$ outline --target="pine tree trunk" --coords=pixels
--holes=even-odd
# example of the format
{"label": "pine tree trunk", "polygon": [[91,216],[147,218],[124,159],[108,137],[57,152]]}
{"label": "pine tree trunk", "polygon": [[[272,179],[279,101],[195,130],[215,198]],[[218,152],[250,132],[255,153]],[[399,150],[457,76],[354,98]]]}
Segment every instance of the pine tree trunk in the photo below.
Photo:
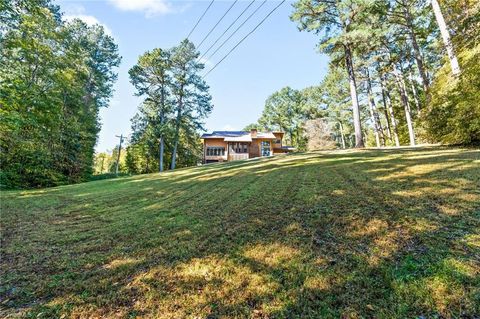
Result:
{"label": "pine tree trunk", "polygon": [[150,173],[149,169],[150,163],[151,147],[152,149],[150,142],[148,142],[148,147],[146,159],[146,173]]}
{"label": "pine tree trunk", "polygon": [[382,98],[383,106],[383,110],[386,121],[386,130],[387,136],[390,141],[392,141],[392,134],[391,130],[390,121],[388,113],[388,107],[386,101],[385,90],[383,86],[383,83],[380,83],[381,89]]}
{"label": "pine tree trunk", "polygon": [[388,105],[388,111],[390,115],[392,130],[393,135],[395,144],[398,148],[400,145],[398,134],[398,126],[390,96],[389,92],[386,89],[386,81],[384,75],[382,75],[381,78],[381,82],[382,90],[385,94],[386,104],[387,107]]}
{"label": "pine tree trunk", "polygon": [[340,121],[339,123],[341,138],[342,148],[345,149],[346,147],[344,132],[343,127],[343,125]]}
{"label": "pine tree trunk", "polygon": [[344,47],[345,51],[345,60],[349,79],[351,99],[352,103],[353,113],[353,118],[355,134],[355,148],[361,148],[365,147],[362,131],[360,115],[360,111],[358,102],[357,89],[354,72],[352,56],[351,50],[349,46],[345,45]]}
{"label": "pine tree trunk", "polygon": [[445,47],[446,47],[448,57],[450,61],[452,72],[454,76],[458,76],[461,72],[456,55],[455,54],[453,47],[447,27],[442,13],[439,4],[437,0],[431,0],[432,7],[439,27]]}
{"label": "pine tree trunk", "polygon": [[416,62],[422,82],[424,91],[427,92],[429,87],[429,80],[426,73],[423,60],[419,46],[417,40],[416,34],[414,28],[413,22],[413,18],[410,13],[409,6],[405,1],[403,1],[404,11],[404,16],[406,23],[408,27],[408,31],[411,42],[413,49]]}
{"label": "pine tree trunk", "polygon": [[[385,117],[386,131],[386,135],[387,137],[391,142],[392,138],[392,134],[390,125],[390,121],[387,108],[385,106],[383,109],[383,113]],[[386,146],[386,141],[385,144]]]}
{"label": "pine tree trunk", "polygon": [[415,85],[412,73],[411,74],[411,69],[409,72],[409,79],[413,96],[414,97],[414,101],[417,109],[417,113],[420,114],[421,112],[420,102],[419,101],[418,96]]}
{"label": "pine tree trunk", "polygon": [[165,83],[163,82],[162,81],[161,100],[161,106],[160,113],[159,115],[160,119],[159,123],[160,127],[159,152],[159,172],[163,172],[164,168],[163,169],[164,148],[164,137],[162,131],[165,119],[165,113],[164,115],[165,107],[165,91],[163,87],[164,87]]}
{"label": "pine tree trunk", "polygon": [[406,120],[409,134],[410,145],[413,146],[415,145],[415,135],[413,127],[413,123],[411,115],[411,112],[409,104],[408,97],[406,93],[406,88],[404,79],[402,74],[397,71],[394,66],[394,74],[396,78],[397,82],[397,85],[399,90],[402,103],[404,107]]}
{"label": "pine tree trunk", "polygon": [[384,141],[383,130],[381,126],[380,120],[376,107],[375,101],[373,96],[371,82],[369,74],[368,68],[366,69],[367,85],[367,93],[369,101],[370,115],[374,128],[374,131],[376,142],[377,147],[385,146]]}
{"label": "pine tree trunk", "polygon": [[420,50],[418,45],[416,39],[415,33],[411,29],[411,34],[412,44],[414,49],[415,57],[419,71],[422,80],[423,88],[425,92],[428,92],[429,85],[429,81],[424,68],[423,58],[421,56]]}
{"label": "pine tree trunk", "polygon": [[376,141],[376,145],[379,149],[381,146],[380,136],[375,119],[375,117],[373,107],[371,103],[369,103],[369,105],[370,117],[373,124],[375,140]]}
{"label": "pine tree trunk", "polygon": [[163,133],[160,137],[159,148],[159,172],[163,172],[164,168],[163,167],[164,147],[164,140]]}
{"label": "pine tree trunk", "polygon": [[297,126],[296,131],[296,137],[297,149],[300,145],[300,131],[299,133],[300,128],[301,127]]}
{"label": "pine tree trunk", "polygon": [[174,170],[176,166],[176,157],[178,148],[179,136],[179,123],[177,123],[175,132],[174,143],[174,148],[172,153],[171,166],[171,170]]}
{"label": "pine tree trunk", "polygon": [[181,113],[183,105],[182,97],[180,97],[179,104],[179,106],[177,114],[175,131],[174,140],[174,148],[172,153],[171,170],[174,170],[176,165],[176,157],[178,148],[179,138],[179,134],[181,117]]}
{"label": "pine tree trunk", "polygon": [[390,118],[388,115],[388,108],[386,99],[385,95],[385,91],[382,85],[381,84],[382,92],[383,111],[383,116],[385,116],[385,124],[387,128],[386,133],[387,131],[387,137],[390,141],[394,141],[392,139],[392,129],[390,126]]}

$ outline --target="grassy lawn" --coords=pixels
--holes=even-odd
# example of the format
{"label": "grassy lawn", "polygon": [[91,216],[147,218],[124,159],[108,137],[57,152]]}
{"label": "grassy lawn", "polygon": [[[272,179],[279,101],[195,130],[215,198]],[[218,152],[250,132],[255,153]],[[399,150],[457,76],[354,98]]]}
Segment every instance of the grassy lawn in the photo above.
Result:
{"label": "grassy lawn", "polygon": [[211,165],[165,173],[106,180],[41,190],[6,192],[1,193],[1,258],[0,317],[65,318],[119,317],[124,318],[383,318],[480,318],[480,149],[420,148],[418,149],[318,152],[251,161]]}

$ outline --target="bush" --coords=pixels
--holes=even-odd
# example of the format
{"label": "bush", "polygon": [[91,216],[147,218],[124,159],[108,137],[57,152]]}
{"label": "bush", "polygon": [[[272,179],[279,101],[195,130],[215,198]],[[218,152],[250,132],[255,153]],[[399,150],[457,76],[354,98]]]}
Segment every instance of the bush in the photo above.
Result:
{"label": "bush", "polygon": [[118,176],[114,173],[105,173],[103,174],[93,175],[88,179],[91,181],[109,179],[111,179],[119,177],[131,176],[130,174],[126,173],[119,173]]}

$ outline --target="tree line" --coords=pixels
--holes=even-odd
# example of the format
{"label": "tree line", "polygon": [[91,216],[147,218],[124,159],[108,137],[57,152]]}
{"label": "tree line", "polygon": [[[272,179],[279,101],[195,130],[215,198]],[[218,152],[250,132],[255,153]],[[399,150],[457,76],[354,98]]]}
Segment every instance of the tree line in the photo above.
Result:
{"label": "tree line", "polygon": [[203,130],[203,121],[211,112],[213,107],[208,86],[200,73],[204,69],[204,65],[199,60],[199,53],[191,41],[185,39],[179,45],[169,49],[158,48],[148,51],[138,58],[138,63],[129,70],[130,80],[135,87],[137,96],[144,97],[137,113],[132,120],[132,133],[129,145],[126,150],[125,170],[132,174],[162,171],[167,168],[173,170],[177,167],[182,167],[196,165],[202,153],[202,148],[199,132]]}
{"label": "tree line", "polygon": [[99,109],[107,106],[112,93],[112,84],[116,79],[115,69],[120,62],[117,45],[100,25],[90,26],[77,19],[70,22],[63,21],[59,7],[46,0],[35,1],[31,0],[16,1],[8,0],[2,2],[0,13],[0,53],[0,186],[9,188],[50,186],[87,180],[91,176],[93,167],[94,149],[100,128]]}
{"label": "tree line", "polygon": [[[425,142],[463,144],[480,143],[480,34],[480,4],[473,0],[430,0],[299,0],[293,4],[291,19],[301,31],[314,32],[319,38],[318,49],[330,57],[328,72],[320,84],[299,90],[287,86],[272,94],[266,101],[261,117],[246,129],[253,128],[285,131],[285,143],[301,149],[320,147],[348,147],[413,145]],[[64,22],[59,7],[46,0],[8,0],[3,2],[0,12],[0,186],[9,188],[49,186],[88,180],[93,173],[111,172],[116,165],[116,154],[93,153],[100,127],[99,110],[108,104],[120,59],[116,43],[100,25],[89,26],[79,20]],[[204,120],[213,109],[209,88],[201,74],[204,68],[196,48],[191,41],[185,40],[173,48],[158,48],[144,53],[129,71],[130,80],[142,101],[132,121],[132,133],[127,147],[121,150],[121,171],[136,174],[195,165],[203,153],[200,138]]]}
{"label": "tree line", "polygon": [[200,132],[203,128],[203,121],[212,110],[211,98],[207,84],[200,74],[205,66],[199,62],[199,53],[188,39],[169,49],[155,49],[142,55],[128,73],[138,96],[143,98],[137,113],[132,120],[132,133],[127,147],[120,150],[115,147],[112,154],[102,153],[95,154],[94,149],[101,126],[99,119],[99,108],[107,107],[117,75],[115,71],[121,60],[115,40],[99,25],[89,26],[80,20],[64,21],[59,7],[48,0],[10,0],[3,3],[0,13],[1,24],[0,28],[0,110],[1,114],[0,159],[0,184],[2,188],[22,188],[52,186],[89,180],[95,175],[115,173],[117,153],[121,151],[119,171],[133,174],[144,173],[195,165],[202,154]]}
{"label": "tree line", "polygon": [[319,36],[319,50],[330,57],[329,70],[320,85],[298,90],[286,87],[273,94],[267,100],[262,114],[257,123],[249,125],[267,129],[281,129],[286,132],[287,142],[301,149],[306,147],[312,121],[320,119],[327,124],[332,137],[340,147],[389,146],[412,145],[425,142],[439,142],[451,144],[468,144],[480,142],[480,63],[480,3],[468,0],[462,1],[446,0],[439,4],[437,0],[344,0],[340,1],[322,0],[301,0],[294,3],[291,18],[298,26],[299,30],[313,32]]}

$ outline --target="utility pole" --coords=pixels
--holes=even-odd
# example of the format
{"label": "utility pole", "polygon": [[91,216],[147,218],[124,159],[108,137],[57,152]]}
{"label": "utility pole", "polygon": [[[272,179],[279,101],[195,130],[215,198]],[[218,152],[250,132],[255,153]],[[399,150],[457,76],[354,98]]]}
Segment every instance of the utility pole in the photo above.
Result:
{"label": "utility pole", "polygon": [[121,148],[123,140],[123,134],[122,134],[119,136],[116,135],[116,137],[120,138],[120,142],[119,142],[117,158],[115,174],[118,176],[119,162],[120,158]]}

